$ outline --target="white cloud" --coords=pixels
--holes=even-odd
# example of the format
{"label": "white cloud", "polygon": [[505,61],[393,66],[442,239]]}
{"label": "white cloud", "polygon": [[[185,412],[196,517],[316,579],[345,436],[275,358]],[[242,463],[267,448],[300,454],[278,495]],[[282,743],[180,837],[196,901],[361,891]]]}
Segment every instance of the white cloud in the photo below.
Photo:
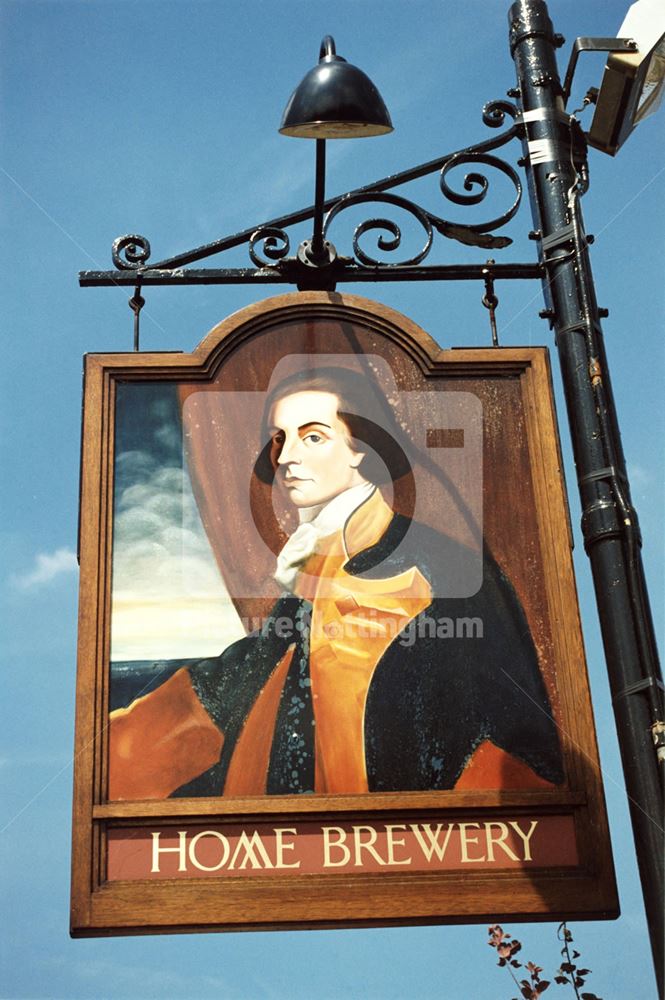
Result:
{"label": "white cloud", "polygon": [[111,659],[116,660],[189,658],[217,655],[230,643],[245,634],[225,587],[203,528],[187,474],[182,468],[156,466],[142,451],[123,453],[118,459],[133,472],[128,485],[118,491],[114,529]]}
{"label": "white cloud", "polygon": [[156,465],[155,459],[145,451],[139,450],[131,450],[120,453],[116,458],[116,476],[124,476],[130,479],[135,480],[143,476],[151,474]]}
{"label": "white cloud", "polygon": [[15,586],[23,590],[33,589],[50,583],[58,576],[78,571],[78,564],[75,552],[66,548],[61,548],[51,553],[39,553],[35,558],[33,568],[23,574],[16,575],[11,579]]}

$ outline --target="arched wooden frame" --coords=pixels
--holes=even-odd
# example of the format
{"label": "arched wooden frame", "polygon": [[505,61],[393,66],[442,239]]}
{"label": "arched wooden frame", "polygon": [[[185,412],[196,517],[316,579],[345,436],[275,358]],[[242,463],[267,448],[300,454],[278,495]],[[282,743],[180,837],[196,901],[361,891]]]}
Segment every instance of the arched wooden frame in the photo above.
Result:
{"label": "arched wooden frame", "polygon": [[[571,559],[571,540],[546,348],[440,349],[426,333],[394,310],[355,296],[302,291],[252,305],[218,324],[191,354],[152,353],[87,355],[82,460],[80,543],[81,578],[74,804],[72,932],[78,935],[196,929],[335,925],[617,915],[616,894]],[[543,790],[376,793],[365,796],[275,796],[108,803],[106,799],[106,739],[108,698],[115,386],[120,382],[177,382],[183,400],[194,391],[204,408],[207,387],[229,378],[232,386],[263,391],[276,355],[376,353],[387,359],[402,388],[416,388],[434,380],[478,394],[490,419],[485,419],[484,533],[498,561],[513,582],[529,620],[563,740],[567,781],[564,786]],[[219,875],[204,879],[110,879],[108,866],[109,838],[139,838],[157,829],[226,829],[225,824],[292,826],[299,823],[404,823],[424,817],[436,822],[483,822],[536,815],[566,820],[574,833],[577,861],[553,868],[481,870],[415,871],[264,875],[256,879]],[[461,538],[466,528],[460,520],[451,530]]]}

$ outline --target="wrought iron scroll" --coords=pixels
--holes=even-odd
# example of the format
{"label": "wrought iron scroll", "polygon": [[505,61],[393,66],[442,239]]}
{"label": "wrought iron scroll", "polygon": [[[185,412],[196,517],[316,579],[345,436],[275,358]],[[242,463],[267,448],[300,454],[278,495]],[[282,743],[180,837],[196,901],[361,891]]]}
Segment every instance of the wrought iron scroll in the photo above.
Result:
{"label": "wrought iron scroll", "polygon": [[[429,253],[433,240],[433,231],[428,213],[412,202],[400,196],[388,193],[378,192],[363,194],[349,194],[340,199],[329,211],[324,222],[323,234],[328,237],[330,224],[344,210],[352,206],[364,203],[379,202],[391,204],[403,209],[414,217],[422,227],[426,236],[425,244],[419,253],[399,262],[404,265],[412,265],[420,263]],[[354,255],[361,264],[368,266],[382,266],[382,262],[362,250],[359,243],[361,237],[370,230],[384,230],[393,238],[389,239],[382,235],[378,237],[377,244],[380,250],[388,252],[396,251],[401,244],[401,229],[393,220],[382,218],[375,218],[364,221],[356,227],[353,237],[353,247]]]}
{"label": "wrought iron scroll", "polygon": [[[520,206],[522,194],[522,185],[518,174],[511,165],[497,157],[487,154],[470,152],[458,154],[452,157],[442,169],[440,177],[440,185],[443,196],[456,204],[464,206],[479,204],[484,200],[488,192],[490,183],[486,175],[476,171],[468,173],[464,179],[465,194],[454,191],[448,183],[447,176],[453,169],[464,164],[482,164],[493,168],[507,176],[514,186],[515,198],[509,209],[502,214],[484,223],[465,224],[464,228],[477,233],[488,233],[503,226],[514,217]],[[442,221],[445,226],[452,227],[452,223]]]}
{"label": "wrought iron scroll", "polygon": [[[522,184],[516,171],[508,162],[492,154],[519,135],[522,127],[516,105],[504,100],[489,102],[483,109],[483,122],[488,128],[499,129],[509,120],[509,127],[485,141],[382,179],[325,202],[324,235],[329,238],[332,224],[348,208],[375,202],[407,213],[423,231],[423,242],[421,248],[398,261],[403,234],[392,212],[369,218],[356,225],[352,238],[352,255],[341,255],[328,242],[329,260],[321,262],[320,271],[333,264],[337,277],[342,280],[345,274],[356,279],[367,268],[374,274],[396,275],[399,268],[413,268],[425,261],[433,249],[435,234],[470,245],[495,250],[507,247],[512,241],[509,237],[495,233],[515,216],[521,203]],[[112,256],[116,272],[81,272],[81,284],[128,283],[129,275],[148,284],[233,280],[233,275],[246,282],[253,272],[258,280],[298,280],[298,269],[303,270],[303,254],[290,255],[291,242],[287,228],[312,218],[315,208],[311,206],[150,265],[150,244],[147,238],[132,233],[114,241]],[[486,221],[467,224],[448,219],[390,190],[439,171],[439,193],[449,202],[463,208],[481,204],[490,190],[492,171],[497,171],[509,180],[513,188],[513,201],[504,212]],[[211,270],[183,270],[186,266],[244,244],[248,245],[249,258],[258,271],[250,272],[245,269]],[[470,168],[463,178],[461,186],[452,184],[451,172],[463,167]],[[366,235],[376,233],[376,250],[368,250]],[[379,260],[377,252],[395,256],[389,261]]]}
{"label": "wrought iron scroll", "polygon": [[[290,249],[290,243],[288,235],[284,230],[273,226],[267,226],[257,229],[251,236],[249,242],[249,257],[258,268],[264,268],[287,257]],[[263,253],[267,259],[262,258],[257,250],[257,244],[263,243]]]}
{"label": "wrought iron scroll", "polygon": [[[453,190],[448,182],[448,174],[456,168],[465,165],[484,165],[500,171],[513,183],[515,199],[505,212],[485,222],[464,224],[445,219],[398,195],[381,192],[372,192],[344,195],[327,213],[324,223],[324,235],[329,238],[331,222],[345,210],[360,204],[377,202],[391,204],[407,212],[417,220],[426,235],[425,244],[419,252],[398,262],[400,266],[414,265],[422,262],[429,254],[433,244],[433,229],[445,237],[470,245],[490,249],[502,249],[513,243],[509,237],[491,235],[492,231],[504,225],[514,217],[520,206],[522,194],[522,184],[516,171],[505,161],[486,153],[462,152],[451,157],[440,171],[440,191],[446,199],[461,206],[477,205],[484,200],[489,190],[490,182],[486,175],[476,171],[465,174],[463,184],[466,194]],[[383,217],[365,220],[355,228],[352,241],[354,257],[362,265],[375,267],[395,265],[377,259],[361,248],[360,239],[367,231],[384,229],[392,238],[378,236],[377,247],[384,252],[396,252],[401,244],[401,229],[396,221]]]}
{"label": "wrought iron scroll", "polygon": [[143,267],[149,259],[151,251],[150,243],[145,236],[130,234],[119,238],[114,241],[112,248],[112,259],[116,267],[121,270],[133,270]]}
{"label": "wrought iron scroll", "polygon": [[[519,113],[516,105],[508,101],[500,99],[486,103],[482,110],[482,118],[483,122],[487,127],[494,128],[499,128],[505,123],[506,115],[514,121],[518,119]],[[511,135],[506,134],[506,141],[513,137],[514,133]]]}

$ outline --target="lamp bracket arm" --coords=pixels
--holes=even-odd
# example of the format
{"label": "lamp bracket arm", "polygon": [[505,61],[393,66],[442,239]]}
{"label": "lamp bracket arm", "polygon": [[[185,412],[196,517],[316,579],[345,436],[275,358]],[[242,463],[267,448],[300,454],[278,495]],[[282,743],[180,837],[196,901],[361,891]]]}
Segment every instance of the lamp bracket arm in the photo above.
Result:
{"label": "lamp bracket arm", "polygon": [[[94,273],[96,286],[100,284],[100,279],[107,276],[109,285],[116,283],[120,272],[131,271],[137,279],[146,272],[176,272],[188,265],[245,244],[249,244],[251,261],[262,267],[266,263],[257,259],[256,243],[263,241],[263,251],[270,261],[281,264],[288,253],[288,236],[283,232],[286,228],[313,218],[316,206],[311,205],[258,225],[254,225],[233,234],[154,263],[148,263],[151,251],[148,239],[137,234],[128,234],[113,241],[112,257],[116,272],[80,271],[80,285],[91,285],[90,279]],[[512,124],[489,139],[411,167],[340,195],[326,199],[323,210],[329,213],[354,202],[371,200],[371,196],[379,194],[441,170],[441,189],[446,198],[460,205],[474,204],[483,199],[487,181],[475,179],[475,183],[481,187],[480,193],[469,195],[453,193],[444,180],[448,171],[460,163],[489,162],[489,154],[520,136],[523,128],[517,107],[507,100],[490,101],[483,109],[483,121],[486,126],[497,129],[504,124],[506,117],[512,118]],[[507,238],[487,235],[489,230],[505,223],[517,211],[517,202],[505,215],[484,224],[466,225],[450,222],[422,209],[416,208],[440,234],[468,244],[494,249],[507,245]],[[490,158],[505,174],[515,173],[511,167],[495,158]]]}
{"label": "lamp bracket arm", "polygon": [[577,37],[574,42],[562,89],[563,93],[564,106],[567,102],[572,88],[572,84],[579,56],[582,51],[605,52],[634,52],[639,49],[634,39],[628,38],[604,37]]}

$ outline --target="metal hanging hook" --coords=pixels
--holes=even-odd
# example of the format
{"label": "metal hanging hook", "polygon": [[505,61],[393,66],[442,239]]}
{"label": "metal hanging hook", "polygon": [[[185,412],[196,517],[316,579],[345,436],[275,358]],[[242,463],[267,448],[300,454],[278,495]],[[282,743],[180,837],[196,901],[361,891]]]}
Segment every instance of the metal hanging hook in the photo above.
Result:
{"label": "metal hanging hook", "polygon": [[496,321],[495,311],[499,301],[494,290],[494,280],[492,271],[488,268],[496,262],[491,259],[487,261],[487,267],[483,269],[485,292],[482,299],[482,304],[488,309],[493,347],[499,347],[499,342]]}
{"label": "metal hanging hook", "polygon": [[145,299],[140,295],[141,285],[137,284],[135,288],[134,295],[127,301],[134,314],[134,331],[133,350],[137,353],[140,349],[139,343],[140,331],[140,312],[145,303]]}

